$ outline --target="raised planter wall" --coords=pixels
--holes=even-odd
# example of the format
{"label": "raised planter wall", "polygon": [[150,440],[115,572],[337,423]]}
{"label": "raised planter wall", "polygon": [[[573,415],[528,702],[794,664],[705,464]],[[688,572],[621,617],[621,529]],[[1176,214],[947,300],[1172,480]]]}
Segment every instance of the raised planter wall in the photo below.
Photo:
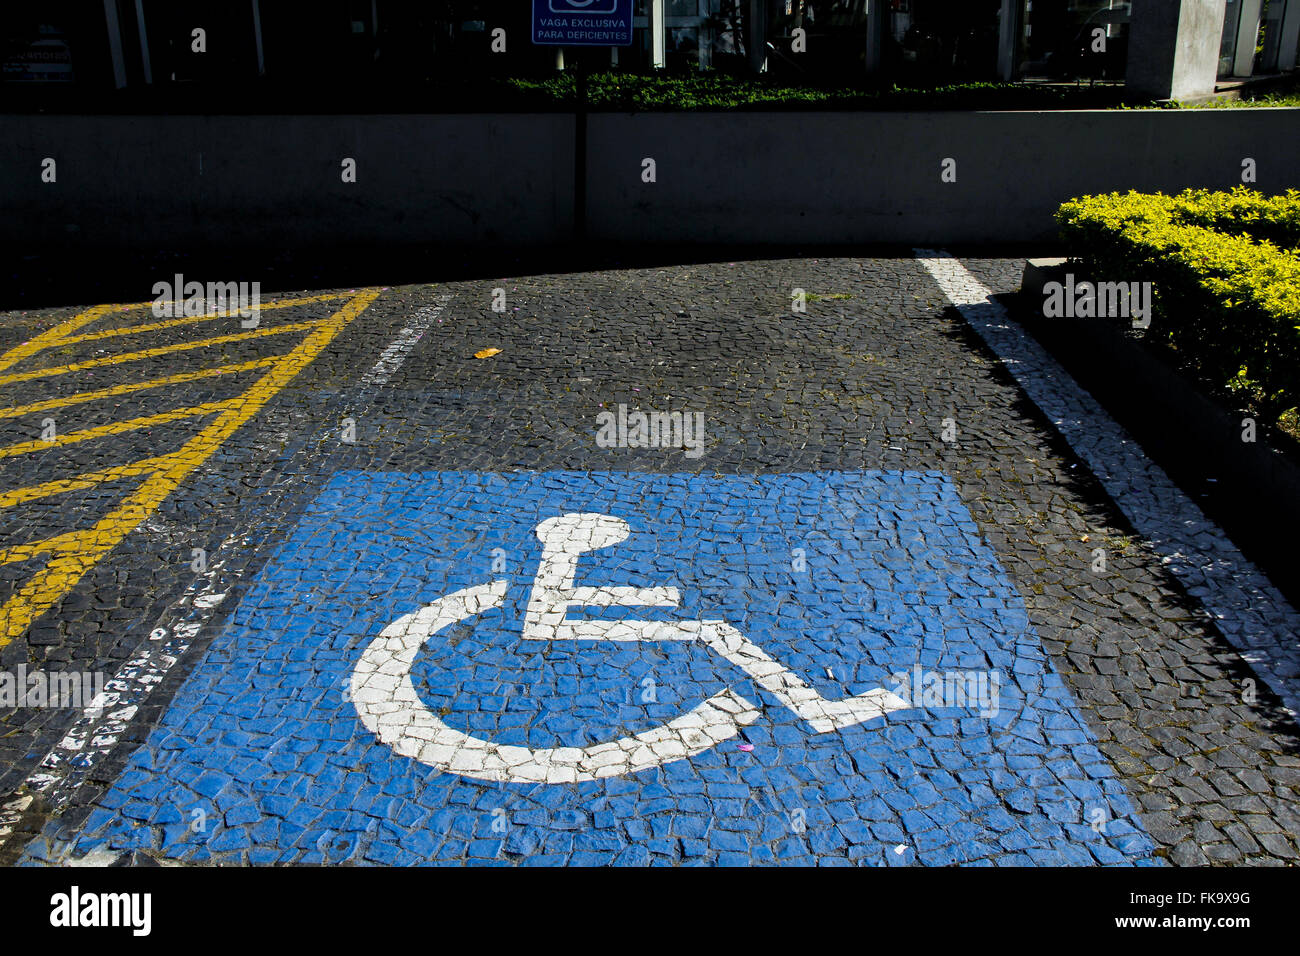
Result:
{"label": "raised planter wall", "polygon": [[[1176,191],[1190,186],[1228,188],[1241,182],[1242,158],[1255,158],[1261,190],[1270,192],[1300,185],[1300,110],[1242,109],[1203,111],[1104,111],[1013,113],[933,113],[598,115],[591,118],[589,229],[593,235],[655,241],[671,240],[944,243],[1048,240],[1055,238],[1054,210],[1072,196],[1123,189]],[[657,183],[642,184],[639,171],[644,157],[656,159]],[[956,183],[941,182],[943,159],[956,159]]]}
{"label": "raised planter wall", "polygon": [[[572,231],[574,120],[563,113],[415,116],[4,116],[0,121],[0,242],[55,241],[92,246],[141,243],[163,247],[199,244],[301,244],[435,242],[546,242]],[[56,159],[57,183],[41,182],[41,162],[46,156]],[[342,159],[356,159],[356,183],[342,182]]]}
{"label": "raised planter wall", "polygon": [[[1224,188],[1240,183],[1243,158],[1256,160],[1259,188],[1269,193],[1300,185],[1300,110],[1242,109],[1193,111],[1089,111],[1014,113],[759,113],[591,114],[589,121],[587,221],[590,239],[648,242],[971,243],[1051,240],[1054,209],[1073,195],[1130,188],[1171,191],[1193,186]],[[565,241],[573,236],[574,118],[566,114],[340,116],[4,116],[0,146],[0,242],[70,242],[73,246],[397,242],[526,244]],[[342,158],[357,159],[357,183],[341,182]],[[57,183],[40,181],[45,156],[57,160]],[[956,159],[956,183],[940,180],[945,158]],[[654,159],[656,182],[643,182],[643,160]]]}

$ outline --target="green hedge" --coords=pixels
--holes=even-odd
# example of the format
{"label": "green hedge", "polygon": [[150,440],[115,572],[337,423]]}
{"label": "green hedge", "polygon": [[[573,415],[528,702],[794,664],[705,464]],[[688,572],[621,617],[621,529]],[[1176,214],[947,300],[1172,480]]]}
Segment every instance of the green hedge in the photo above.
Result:
{"label": "green hedge", "polygon": [[[1081,88],[1001,82],[977,82],[920,88],[891,87],[871,89],[812,84],[784,85],[764,79],[737,77],[710,71],[681,74],[635,74],[610,71],[591,75],[587,82],[587,104],[596,111],[803,110],[1040,110],[1109,108],[1124,105],[1152,105],[1148,99],[1132,98],[1120,87]],[[576,78],[571,71],[540,78],[510,78],[503,83],[525,102],[563,107],[572,106],[576,92]]]}
{"label": "green hedge", "polygon": [[1300,195],[1295,189],[1271,198],[1241,187],[1229,192],[1187,191],[1176,196],[1132,192],[1084,197],[1065,203],[1056,215],[1070,253],[1099,281],[1151,281],[1154,289],[1151,335],[1167,343],[1198,371],[1246,401],[1271,424],[1300,400]]}

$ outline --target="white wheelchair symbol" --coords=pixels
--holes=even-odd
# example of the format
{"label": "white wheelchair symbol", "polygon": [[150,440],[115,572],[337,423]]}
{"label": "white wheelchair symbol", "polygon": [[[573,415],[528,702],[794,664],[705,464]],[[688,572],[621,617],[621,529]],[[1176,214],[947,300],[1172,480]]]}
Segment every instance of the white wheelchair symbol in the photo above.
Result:
{"label": "white wheelchair symbol", "polygon": [[[761,716],[755,705],[728,687],[668,723],[641,733],[585,747],[532,748],[500,744],[450,728],[420,700],[410,677],[416,654],[431,636],[447,627],[502,605],[508,582],[498,580],[452,593],[392,622],[370,643],[352,673],[350,695],[362,723],[396,753],[444,771],[479,780],[498,782],[566,784],[628,774],[694,756],[732,737]],[[544,549],[526,609],[522,637],[546,641],[682,641],[702,643],[742,670],[819,734],[844,729],[910,706],[904,700],[882,688],[840,700],[828,700],[724,621],[572,621],[565,618],[570,608],[617,607],[680,607],[680,594],[675,587],[574,587],[579,555],[617,544],[627,538],[631,529],[623,518],[596,513],[572,513],[543,520],[534,530]]]}

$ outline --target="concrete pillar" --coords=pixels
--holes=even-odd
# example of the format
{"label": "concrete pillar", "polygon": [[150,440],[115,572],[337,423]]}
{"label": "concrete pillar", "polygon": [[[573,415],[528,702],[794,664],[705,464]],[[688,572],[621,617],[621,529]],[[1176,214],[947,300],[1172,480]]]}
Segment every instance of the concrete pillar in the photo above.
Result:
{"label": "concrete pillar", "polygon": [[[264,75],[265,71],[261,15],[260,14],[260,0],[251,0],[257,65],[257,72],[259,76]],[[372,19],[372,30],[377,30],[377,21]],[[372,18],[375,14],[375,8],[372,0]]]}
{"label": "concrete pillar", "polygon": [[753,73],[760,74],[767,71],[766,23],[766,0],[749,0],[745,25],[746,49],[749,66]]}
{"label": "concrete pillar", "polygon": [[1002,0],[999,24],[999,49],[998,58],[999,78],[1004,81],[1011,81],[1015,79],[1018,41],[1023,0]]}
{"label": "concrete pillar", "polygon": [[143,0],[135,0],[136,21],[141,54],[144,80],[145,84],[152,85],[151,61],[147,31],[143,6]]}
{"label": "concrete pillar", "polygon": [[1289,0],[1281,28],[1281,36],[1279,52],[1278,68],[1281,72],[1294,69],[1297,64],[1297,48],[1300,43],[1300,0]]}
{"label": "concrete pillar", "polygon": [[1130,31],[1126,86],[1131,92],[1159,99],[1180,99],[1213,94],[1225,15],[1226,0],[1163,0],[1159,2],[1134,3]]}
{"label": "concrete pillar", "polygon": [[1233,69],[1233,76],[1252,76],[1262,12],[1262,0],[1242,0],[1242,4]]}
{"label": "concrete pillar", "polygon": [[111,59],[113,69],[115,88],[125,87],[127,83],[125,60],[123,52],[120,24],[118,16],[116,0],[104,0],[104,4]]}
{"label": "concrete pillar", "polygon": [[868,73],[880,73],[884,68],[884,38],[888,23],[888,7],[887,0],[868,0],[865,66]]}
{"label": "concrete pillar", "polygon": [[649,0],[648,21],[651,40],[651,66],[656,69],[662,69],[666,67],[666,25],[664,0]]}

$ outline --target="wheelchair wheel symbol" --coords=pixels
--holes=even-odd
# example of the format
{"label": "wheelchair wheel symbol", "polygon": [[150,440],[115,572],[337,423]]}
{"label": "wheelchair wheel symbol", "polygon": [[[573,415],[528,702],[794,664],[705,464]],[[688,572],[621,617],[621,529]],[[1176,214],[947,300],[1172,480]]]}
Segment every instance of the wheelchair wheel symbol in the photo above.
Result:
{"label": "wheelchair wheel symbol", "polygon": [[[445,628],[502,605],[508,584],[500,580],[454,592],[392,622],[370,643],[352,673],[350,696],[362,723],[397,754],[458,775],[483,781],[529,783],[575,783],[628,774],[694,756],[734,736],[760,716],[756,706],[728,687],[668,723],[638,734],[585,747],[532,748],[499,744],[450,728],[420,700],[410,677],[416,654],[429,638]],[[591,513],[570,513],[542,521],[534,530],[544,549],[526,610],[522,637],[542,641],[682,641],[702,643],[742,670],[820,734],[846,728],[910,706],[883,688],[840,700],[828,700],[724,621],[567,621],[570,608],[611,607],[680,607],[680,594],[674,587],[574,587],[579,555],[620,543],[631,533],[628,523],[620,517]]]}

